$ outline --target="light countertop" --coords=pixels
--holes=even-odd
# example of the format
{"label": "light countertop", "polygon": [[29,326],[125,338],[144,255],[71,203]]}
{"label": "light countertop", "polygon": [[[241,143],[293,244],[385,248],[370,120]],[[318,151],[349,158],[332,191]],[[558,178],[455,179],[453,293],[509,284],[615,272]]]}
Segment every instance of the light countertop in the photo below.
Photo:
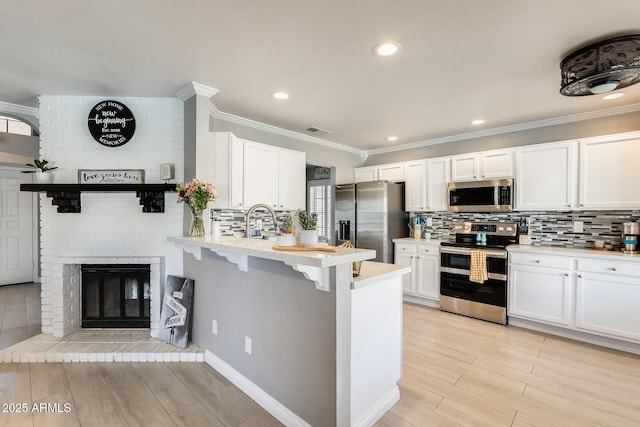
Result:
{"label": "light countertop", "polygon": [[509,252],[517,252],[546,254],[562,256],[585,257],[614,259],[618,261],[640,262],[640,254],[628,254],[618,251],[612,251],[588,249],[556,247],[521,245],[511,245],[507,248]]}
{"label": "light countertop", "polygon": [[392,240],[393,243],[410,243],[415,244],[436,245],[440,245],[441,242],[447,241],[449,240],[435,239],[421,239],[417,240],[411,237],[405,237],[403,238],[397,238]]}
{"label": "light countertop", "polygon": [[368,261],[364,261],[361,267],[359,276],[353,279],[353,288],[356,289],[386,280],[401,275],[411,273],[411,268],[407,266]]}
{"label": "light countertop", "polygon": [[185,247],[209,249],[214,252],[223,252],[250,256],[284,262],[288,264],[308,265],[314,267],[328,267],[375,258],[375,250],[337,247],[335,253],[318,251],[304,252],[280,251],[272,249],[276,242],[266,240],[229,237],[216,238],[209,235],[201,237],[187,237],[171,236],[167,239],[172,242]]}

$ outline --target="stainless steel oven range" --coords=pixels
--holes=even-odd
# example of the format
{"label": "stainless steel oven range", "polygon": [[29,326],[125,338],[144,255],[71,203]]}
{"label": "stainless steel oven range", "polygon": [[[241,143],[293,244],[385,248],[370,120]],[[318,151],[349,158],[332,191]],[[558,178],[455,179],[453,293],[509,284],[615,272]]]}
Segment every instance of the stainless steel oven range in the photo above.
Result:
{"label": "stainless steel oven range", "polygon": [[[507,324],[507,275],[508,267],[506,247],[517,241],[518,227],[513,223],[483,222],[455,222],[453,227],[455,232],[455,241],[441,243],[440,291],[440,309],[501,324]],[[480,282],[471,280],[470,276],[472,269],[485,269],[486,265],[486,278]],[[480,265],[472,265],[472,251],[479,251],[474,256],[475,262]]]}

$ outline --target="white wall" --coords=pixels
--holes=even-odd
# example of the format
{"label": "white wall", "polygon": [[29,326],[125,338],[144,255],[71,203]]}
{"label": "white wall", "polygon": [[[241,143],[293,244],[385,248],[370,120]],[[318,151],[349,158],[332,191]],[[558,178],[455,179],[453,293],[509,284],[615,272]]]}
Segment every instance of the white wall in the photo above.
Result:
{"label": "white wall", "polygon": [[[182,251],[166,241],[169,235],[182,235],[183,207],[176,203],[177,199],[174,193],[165,193],[165,213],[144,213],[135,192],[125,193],[85,193],[81,195],[82,213],[58,213],[44,193],[40,195],[41,256],[42,276],[43,332],[54,332],[52,312],[59,310],[63,300],[61,278],[56,277],[61,269],[54,264],[64,257],[74,258],[101,257],[161,257],[166,274],[182,275]],[[77,169],[144,169],[146,174],[145,183],[159,183],[159,164],[171,162],[175,164],[176,179],[181,182],[184,172],[183,152],[184,146],[183,103],[176,98],[112,98],[125,104],[131,109],[136,119],[136,131],[132,140],[120,147],[106,147],[93,140],[87,126],[87,117],[92,107],[105,97],[40,96],[40,158],[45,158],[60,168],[54,171],[54,183],[77,183]]]}

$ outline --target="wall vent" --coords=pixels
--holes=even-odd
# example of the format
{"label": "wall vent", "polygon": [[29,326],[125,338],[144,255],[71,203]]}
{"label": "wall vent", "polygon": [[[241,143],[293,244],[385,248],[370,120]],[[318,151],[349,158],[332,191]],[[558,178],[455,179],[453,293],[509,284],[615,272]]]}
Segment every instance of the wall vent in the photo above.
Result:
{"label": "wall vent", "polygon": [[312,126],[306,129],[306,131],[313,133],[317,133],[328,134],[332,133],[331,131],[314,126]]}

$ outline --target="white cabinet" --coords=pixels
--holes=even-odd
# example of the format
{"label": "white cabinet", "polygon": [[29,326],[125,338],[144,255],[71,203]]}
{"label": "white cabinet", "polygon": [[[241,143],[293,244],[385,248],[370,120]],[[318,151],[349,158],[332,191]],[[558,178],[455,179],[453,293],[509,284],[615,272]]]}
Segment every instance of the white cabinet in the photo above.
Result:
{"label": "white cabinet", "polygon": [[[613,255],[591,256],[568,256],[529,252],[515,252],[509,251],[509,295],[508,312],[511,323],[516,324],[517,319],[561,327],[572,337],[589,340],[588,336],[598,336],[616,340],[640,343],[640,311],[637,306],[640,299],[640,262]],[[599,338],[590,341],[605,344],[612,344]],[[582,335],[570,335],[571,331]]]}
{"label": "white cabinet", "polygon": [[543,144],[523,147],[516,149],[516,178],[515,182],[516,202],[515,210],[565,210],[575,208],[576,204],[577,183],[576,179],[577,157],[577,141]]}
{"label": "white cabinet", "polygon": [[422,211],[426,210],[427,204],[427,161],[425,160],[408,162],[405,166],[405,174],[406,178],[405,185],[405,211]]}
{"label": "white cabinet", "polygon": [[495,150],[492,151],[481,153],[481,179],[488,179],[511,178],[513,177],[513,150]]}
{"label": "white cabinet", "polygon": [[211,181],[216,188],[218,197],[213,206],[220,209],[239,209],[243,208],[243,189],[244,167],[244,141],[235,137],[231,132],[215,132],[211,134],[211,143],[213,146],[209,151],[209,166]]}
{"label": "white cabinet", "polygon": [[289,210],[304,209],[306,205],[306,174],[305,153],[241,139],[228,132],[213,132],[211,142],[214,146],[209,152],[209,163],[211,170],[211,179],[218,192],[218,198],[213,206],[218,209],[246,209],[257,203],[264,203],[278,210]]}
{"label": "white cabinet", "polygon": [[619,262],[608,260],[589,260],[578,260],[576,299],[576,325],[578,329],[606,336],[610,336],[640,342],[640,310],[637,305],[640,300],[640,264],[633,262]]}
{"label": "white cabinet", "polygon": [[278,188],[277,209],[282,210],[295,210],[300,209],[304,210],[306,206],[305,193],[306,195],[306,156],[304,152],[300,152],[281,148],[278,151],[278,162],[277,166],[278,174]]}
{"label": "white cabinet", "polygon": [[450,157],[445,157],[441,158],[435,158],[427,160],[427,211],[447,211],[447,183],[451,180],[450,163]]}
{"label": "white cabinet", "polygon": [[411,162],[407,162],[405,166],[405,211],[446,211],[446,186],[450,179],[450,159],[446,157]]}
{"label": "white cabinet", "polygon": [[637,190],[637,186],[640,181],[640,169],[637,165],[637,159],[640,159],[640,133],[618,135],[595,138],[581,141],[579,147],[579,209],[638,209],[640,205],[640,194]]}
{"label": "white cabinet", "polygon": [[495,150],[491,151],[451,156],[451,181],[466,181],[508,178],[513,177],[513,150]]}
{"label": "white cabinet", "polygon": [[374,181],[378,181],[378,166],[372,166],[368,167],[354,168],[354,183]]}
{"label": "white cabinet", "polygon": [[403,293],[406,295],[415,296],[435,301],[439,300],[439,245],[436,243],[431,244],[421,243],[395,243],[395,264],[406,266],[410,266],[412,270],[410,274],[403,276]]}
{"label": "white cabinet", "polygon": [[394,182],[405,181],[405,163],[393,163],[391,164],[387,164],[372,166],[357,168],[354,169],[354,183],[382,180]]}
{"label": "white cabinet", "polygon": [[405,163],[395,163],[391,164],[378,165],[378,180],[382,180],[394,182],[405,181]]}
{"label": "white cabinet", "polygon": [[257,203],[263,203],[277,209],[278,201],[278,147],[253,142],[251,141],[244,141],[244,174],[243,191],[244,195],[243,204],[246,209]]}
{"label": "white cabinet", "polygon": [[529,319],[560,326],[570,326],[572,322],[574,291],[573,276],[570,271],[570,259],[565,257],[553,257],[525,254],[514,254],[510,257],[509,274],[509,293],[508,316]]}
{"label": "white cabinet", "polygon": [[479,153],[470,153],[468,154],[459,155],[451,157],[451,177],[452,181],[471,181],[479,179],[480,171],[480,162],[481,162]]}

